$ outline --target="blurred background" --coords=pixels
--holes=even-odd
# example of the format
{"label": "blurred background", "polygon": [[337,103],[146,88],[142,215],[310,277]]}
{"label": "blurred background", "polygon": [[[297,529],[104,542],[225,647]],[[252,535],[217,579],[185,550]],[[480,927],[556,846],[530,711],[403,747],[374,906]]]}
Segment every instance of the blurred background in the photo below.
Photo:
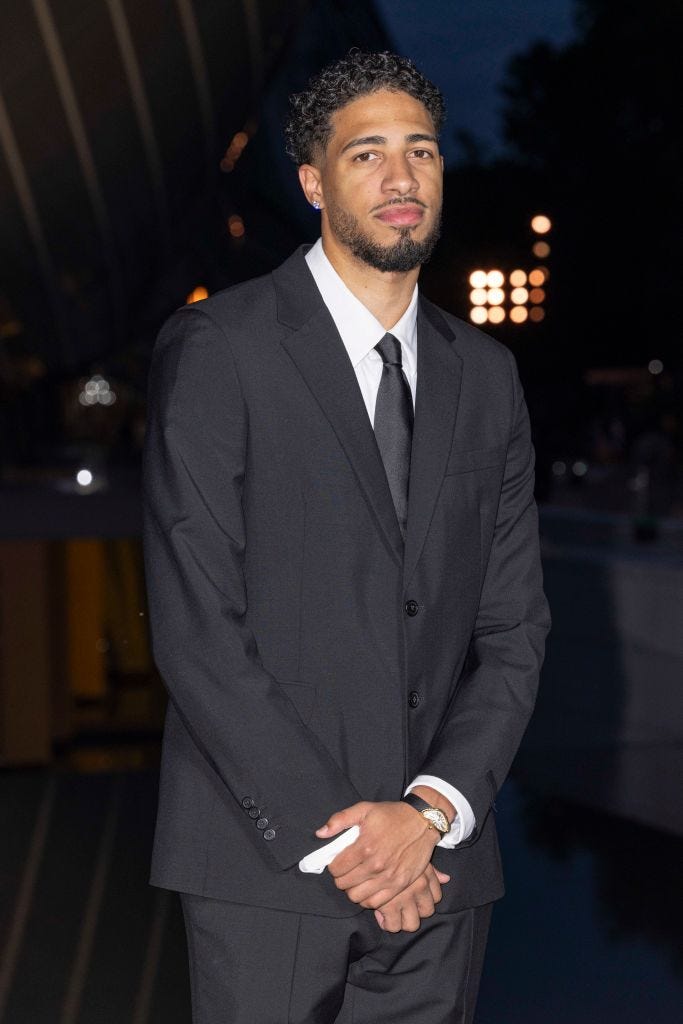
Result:
{"label": "blurred background", "polygon": [[510,893],[495,911],[477,1024],[666,1024],[680,1020],[683,1003],[683,804],[683,480],[680,143],[675,110],[680,107],[683,7],[673,0],[529,0],[520,3],[369,0],[5,0],[0,7],[0,997],[2,1024],[171,1024],[190,1020],[184,936],[176,897],[146,887],[165,696],[150,656],[140,542],[139,459],[145,428],[146,372],[156,331],[175,307],[276,267],[300,242],[316,240],[317,224],[283,152],[281,126],[287,99],[317,68],[355,46],[404,52],[441,87],[447,98],[445,210],[443,237],[420,286],[439,305],[481,326],[512,349],[519,363],[534,427],[546,586],[555,618],[538,709],[496,808]]}

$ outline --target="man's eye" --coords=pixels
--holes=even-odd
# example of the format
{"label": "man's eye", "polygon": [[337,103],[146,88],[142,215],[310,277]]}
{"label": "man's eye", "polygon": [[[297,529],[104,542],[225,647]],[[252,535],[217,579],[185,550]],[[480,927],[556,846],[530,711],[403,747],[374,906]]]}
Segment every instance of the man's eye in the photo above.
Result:
{"label": "man's eye", "polygon": [[421,159],[427,159],[432,157],[432,152],[428,150],[423,149],[413,151],[413,154]]}
{"label": "man's eye", "polygon": [[356,155],[353,159],[353,162],[367,162],[376,158],[376,154],[369,152],[365,152]]}

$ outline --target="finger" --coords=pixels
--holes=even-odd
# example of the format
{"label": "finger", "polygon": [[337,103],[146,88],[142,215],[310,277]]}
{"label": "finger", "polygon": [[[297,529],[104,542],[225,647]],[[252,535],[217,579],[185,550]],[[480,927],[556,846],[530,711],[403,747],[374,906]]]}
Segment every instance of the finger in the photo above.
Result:
{"label": "finger", "polygon": [[434,903],[438,903],[442,898],[442,893],[440,884],[435,871],[433,869],[425,873],[431,897]]}
{"label": "finger", "polygon": [[416,909],[420,918],[424,918],[432,916],[435,911],[435,901],[428,887],[424,893],[416,894],[414,899]]}
{"label": "finger", "polygon": [[450,875],[443,872],[437,869],[433,869],[440,883],[444,884],[450,881],[451,877]]}
{"label": "finger", "polygon": [[[335,879],[340,879],[355,871],[365,862],[366,856],[358,840],[357,840],[338,854],[328,865],[328,869]],[[357,883],[365,879],[368,873],[367,870],[357,872]],[[347,883],[345,888],[348,888],[353,883],[347,879]]]}
{"label": "finger", "polygon": [[401,931],[402,925],[402,919],[400,906],[397,903],[391,902],[381,909],[384,917],[383,930],[388,932],[395,933]]}
{"label": "finger", "polygon": [[384,914],[378,908],[374,913],[375,918],[380,928],[384,928]]}
{"label": "finger", "polygon": [[408,900],[401,905],[401,930],[409,932],[414,932],[418,930],[420,926],[420,916],[415,900]]}
{"label": "finger", "polygon": [[367,802],[361,802],[337,812],[333,813],[325,824],[316,830],[316,835],[322,838],[328,838],[338,834],[353,825],[360,824],[367,810]]}

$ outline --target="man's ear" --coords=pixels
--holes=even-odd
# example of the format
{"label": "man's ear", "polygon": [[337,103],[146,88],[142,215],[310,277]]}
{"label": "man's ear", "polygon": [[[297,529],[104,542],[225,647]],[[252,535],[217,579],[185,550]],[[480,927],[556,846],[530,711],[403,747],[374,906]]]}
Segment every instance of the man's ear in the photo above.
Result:
{"label": "man's ear", "polygon": [[301,164],[298,169],[299,180],[303,191],[309,204],[319,209],[323,206],[323,197],[320,170],[311,164]]}

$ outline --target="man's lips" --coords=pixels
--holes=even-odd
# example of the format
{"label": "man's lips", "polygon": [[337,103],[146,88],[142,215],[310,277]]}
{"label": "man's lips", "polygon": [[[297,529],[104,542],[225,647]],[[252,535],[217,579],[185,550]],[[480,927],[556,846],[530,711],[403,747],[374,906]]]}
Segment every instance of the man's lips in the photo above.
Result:
{"label": "man's lips", "polygon": [[423,219],[424,213],[424,208],[413,203],[391,205],[382,209],[377,215],[377,219],[392,225],[413,225],[418,223]]}

